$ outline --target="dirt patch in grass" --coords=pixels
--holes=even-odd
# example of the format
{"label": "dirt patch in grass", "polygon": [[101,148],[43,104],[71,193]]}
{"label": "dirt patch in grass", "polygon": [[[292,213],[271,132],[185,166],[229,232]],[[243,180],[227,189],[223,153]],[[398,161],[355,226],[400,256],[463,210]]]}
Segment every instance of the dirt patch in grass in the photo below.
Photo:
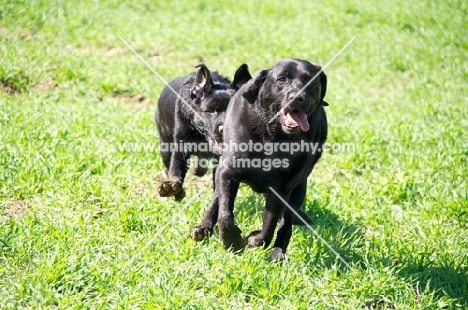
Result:
{"label": "dirt patch in grass", "polygon": [[24,213],[27,209],[28,208],[26,203],[22,201],[19,201],[11,199],[12,200],[7,201],[5,210],[4,211],[5,215],[0,216],[0,223],[2,223],[6,222],[10,220],[14,217],[18,217]]}
{"label": "dirt patch in grass", "polygon": [[82,46],[75,46],[71,44],[65,45],[65,49],[73,54],[78,55],[94,55],[108,57],[119,56],[123,56],[129,54],[130,50],[125,46],[121,47],[108,46],[104,47],[100,47],[86,46],[88,45]]}
{"label": "dirt patch in grass", "polygon": [[151,193],[151,189],[149,185],[141,184],[137,184],[131,193],[135,196],[149,195]]}
{"label": "dirt patch in grass", "polygon": [[[123,45],[118,47],[113,46],[109,46],[105,47],[99,49],[99,53],[105,57],[120,56],[128,55],[133,54],[127,46]],[[153,58],[153,57],[157,58],[160,57],[161,51],[160,53],[160,48],[156,43],[151,43],[144,48],[136,47],[134,43],[130,43],[137,53],[142,54],[146,57]]]}
{"label": "dirt patch in grass", "polygon": [[49,80],[37,84],[33,86],[33,89],[36,91],[49,91],[53,89],[58,86],[57,82],[54,80]]}
{"label": "dirt patch in grass", "polygon": [[145,96],[138,94],[135,95],[130,95],[132,96],[128,97],[128,101],[134,105],[136,107],[143,107],[152,105],[152,100]]}
{"label": "dirt patch in grass", "polygon": [[25,212],[27,209],[27,205],[25,202],[21,201],[13,200],[11,200],[7,202],[7,207],[5,211],[8,214],[14,216],[18,216]]}
{"label": "dirt patch in grass", "polygon": [[11,95],[16,95],[20,93],[20,88],[10,80],[0,80],[0,90],[5,93]]}
{"label": "dirt patch in grass", "polygon": [[[120,102],[125,103],[137,108],[142,108],[150,106],[154,103],[151,99],[140,94],[135,94],[128,92],[115,92],[111,94],[111,98],[116,99]],[[103,99],[105,98],[101,98],[99,99]]]}
{"label": "dirt patch in grass", "polygon": [[108,46],[110,47],[101,48],[99,51],[99,53],[106,57],[115,56],[122,56],[126,54],[130,51],[127,47],[118,47]]}
{"label": "dirt patch in grass", "polygon": [[0,28],[0,33],[1,37],[0,41],[4,41],[2,42],[6,41],[6,38],[9,32],[8,29],[9,28],[3,27]]}
{"label": "dirt patch in grass", "polygon": [[6,42],[16,38],[16,39],[29,40],[32,38],[32,34],[29,30],[25,29],[10,29],[4,26],[0,28],[0,42]]}

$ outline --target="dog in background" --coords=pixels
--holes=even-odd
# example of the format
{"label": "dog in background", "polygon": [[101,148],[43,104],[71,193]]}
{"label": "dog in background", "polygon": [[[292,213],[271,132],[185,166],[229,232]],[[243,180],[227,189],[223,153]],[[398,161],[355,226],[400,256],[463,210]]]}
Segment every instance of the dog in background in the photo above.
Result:
{"label": "dog in background", "polygon": [[[260,143],[264,145],[268,143],[314,143],[319,146],[317,152],[275,152],[269,155],[264,152],[229,150],[223,152],[215,177],[216,186],[212,200],[201,223],[190,230],[191,237],[199,242],[213,232],[214,225],[218,222],[220,239],[225,247],[238,251],[248,245],[254,247],[261,246],[268,247],[272,240],[278,221],[282,219],[270,257],[275,260],[283,259],[291,236],[295,215],[276,194],[286,201],[297,212],[305,200],[307,185],[307,178],[320,157],[327,135],[327,122],[324,107],[328,105],[324,100],[327,87],[327,78],[321,67],[304,60],[296,59],[286,59],[280,61],[267,70],[261,71],[257,77],[241,87],[231,100],[227,110],[224,125],[223,138],[225,143]],[[263,194],[266,202],[263,214],[263,226],[261,230],[250,233],[246,239],[241,238],[241,231],[235,224],[233,211],[235,198],[241,182],[246,183],[255,191]],[[286,161],[288,165],[281,165],[267,171],[261,168],[246,167],[235,164],[238,159],[256,160],[260,162],[265,159]]]}
{"label": "dog in background", "polygon": [[215,72],[211,72],[203,62],[195,67],[199,68],[197,72],[193,72],[186,76],[175,78],[162,90],[158,103],[158,108],[155,114],[155,121],[161,143],[167,144],[172,143],[184,145],[188,143],[209,143],[213,152],[206,151],[179,150],[172,152],[167,149],[161,150],[161,154],[168,178],[158,186],[157,191],[161,197],[168,197],[173,196],[178,202],[185,197],[185,192],[182,186],[188,169],[190,156],[195,154],[195,159],[191,166],[191,171],[194,175],[203,176],[208,169],[199,165],[199,159],[204,158],[208,159],[219,154],[219,144],[222,140],[222,134],[225,112],[234,93],[245,83],[252,78],[245,63],[236,70],[233,82]]}

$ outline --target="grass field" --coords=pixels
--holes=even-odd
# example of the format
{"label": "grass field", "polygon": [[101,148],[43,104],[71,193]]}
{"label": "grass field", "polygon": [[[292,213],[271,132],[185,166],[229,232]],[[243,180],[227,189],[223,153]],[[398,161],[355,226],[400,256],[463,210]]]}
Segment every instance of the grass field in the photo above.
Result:
{"label": "grass field", "polygon": [[[321,2],[284,0],[267,2],[134,0],[84,1],[0,0],[0,309],[180,309],[468,309],[468,91],[468,5],[466,1],[392,1],[376,4],[359,0]],[[186,183],[187,197],[181,203],[155,196],[155,186],[165,177],[153,120],[157,98],[164,85],[119,39],[119,35],[130,43],[166,81],[191,72],[200,61],[231,78],[239,64],[247,62],[253,75],[284,57],[297,57],[325,65],[354,35],[356,39],[326,69],[328,84],[329,143],[354,143],[355,151],[326,153],[310,176],[308,195],[303,209],[314,219],[313,227],[353,268],[349,270],[308,228],[295,226],[286,261],[279,266],[266,260],[269,250],[249,249],[237,255],[224,250],[216,232],[210,240],[198,244],[189,238],[188,229],[200,221],[211,196],[210,179],[190,177]],[[236,220],[244,234],[260,228],[263,199],[243,186],[236,201]]]}

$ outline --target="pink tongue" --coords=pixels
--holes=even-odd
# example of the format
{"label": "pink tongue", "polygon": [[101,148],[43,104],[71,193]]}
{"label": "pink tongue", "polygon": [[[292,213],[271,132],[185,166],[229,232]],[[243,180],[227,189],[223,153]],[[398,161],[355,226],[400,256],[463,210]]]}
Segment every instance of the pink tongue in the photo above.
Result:
{"label": "pink tongue", "polygon": [[305,132],[309,130],[309,125],[307,117],[307,114],[302,112],[288,112],[290,113],[286,113],[286,125],[293,127],[295,126],[299,126],[303,132]]}

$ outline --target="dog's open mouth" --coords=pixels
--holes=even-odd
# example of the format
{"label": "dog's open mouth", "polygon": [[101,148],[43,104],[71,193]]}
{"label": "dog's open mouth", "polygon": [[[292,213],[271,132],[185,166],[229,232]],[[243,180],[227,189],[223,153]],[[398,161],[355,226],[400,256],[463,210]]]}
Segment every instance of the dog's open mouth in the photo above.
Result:
{"label": "dog's open mouth", "polygon": [[307,114],[304,112],[286,112],[282,110],[279,113],[279,119],[280,123],[290,128],[294,128],[299,127],[303,132],[307,132],[309,129],[309,125],[307,117]]}

